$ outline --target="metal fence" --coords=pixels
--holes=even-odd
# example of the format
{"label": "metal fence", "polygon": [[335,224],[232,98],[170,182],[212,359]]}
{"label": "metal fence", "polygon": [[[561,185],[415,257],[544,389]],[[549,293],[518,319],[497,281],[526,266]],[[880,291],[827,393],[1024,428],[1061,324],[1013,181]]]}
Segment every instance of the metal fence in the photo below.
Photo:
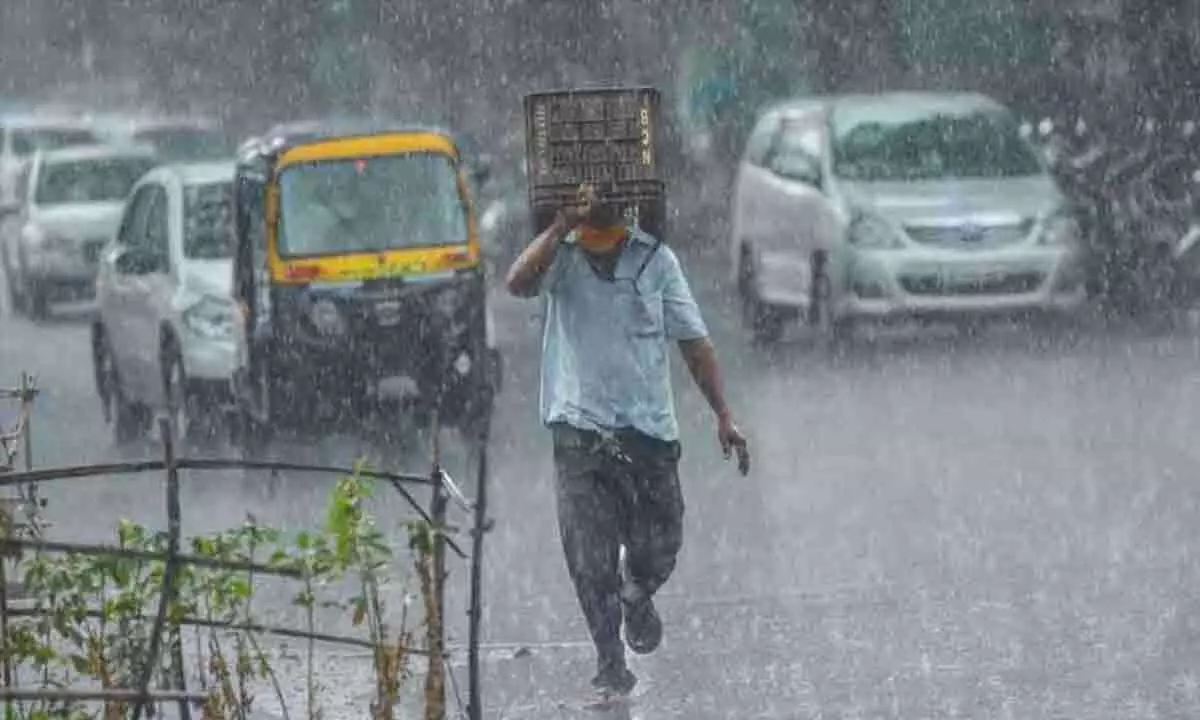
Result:
{"label": "metal fence", "polygon": [[[180,568],[187,565],[281,577],[298,577],[297,572],[269,565],[201,557],[181,552],[180,471],[264,471],[274,473],[312,473],[339,476],[355,475],[389,484],[434,532],[432,554],[436,622],[428,623],[425,647],[408,649],[412,654],[428,656],[425,720],[441,720],[445,717],[447,660],[444,610],[447,550],[469,565],[469,611],[466,718],[482,719],[479,660],[483,539],[488,528],[486,483],[488,419],[481,424],[477,496],[470,501],[442,466],[436,452],[433,469],[426,475],[380,472],[356,468],[218,458],[177,457],[169,422],[163,418],[159,423],[163,454],[159,459],[30,470],[28,423],[9,435],[26,441],[25,471],[0,473],[0,488],[36,489],[38,483],[100,476],[165,472],[165,497],[167,518],[166,553],[157,553],[105,545],[49,541],[35,533],[26,538],[7,531],[0,539],[0,555],[26,550],[128,558],[163,562],[162,586],[151,629],[147,660],[135,687],[92,690],[19,688],[11,677],[5,677],[0,696],[9,705],[6,717],[12,717],[12,701],[44,699],[123,701],[133,703],[133,720],[138,720],[151,702],[177,702],[182,720],[190,720],[190,705],[204,700],[206,694],[188,690],[181,672],[176,679],[177,688],[151,687],[166,628],[168,608],[177,590],[175,582]],[[374,645],[365,640],[284,628],[219,624],[226,629],[266,633],[374,649]],[[448,535],[447,514],[452,502],[471,515],[470,546],[466,550]],[[0,589],[0,653],[8,657],[8,620],[21,611],[10,607],[6,591]],[[426,487],[431,494],[427,507],[417,500],[413,491]],[[27,420],[30,387],[23,377],[22,384],[27,402],[22,417]],[[0,572],[0,588],[5,584]]]}

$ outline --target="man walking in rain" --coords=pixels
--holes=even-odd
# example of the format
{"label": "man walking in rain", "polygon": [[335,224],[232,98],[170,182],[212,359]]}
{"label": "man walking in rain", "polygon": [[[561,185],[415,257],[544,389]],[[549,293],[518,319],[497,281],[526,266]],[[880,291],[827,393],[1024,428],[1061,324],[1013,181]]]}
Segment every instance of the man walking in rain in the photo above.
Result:
{"label": "man walking in rain", "polygon": [[577,205],[561,208],[554,222],[531,243],[514,262],[505,280],[510,293],[521,297],[546,296],[547,303],[541,371],[541,419],[552,430],[557,482],[558,521],[568,569],[597,651],[598,673],[591,684],[604,695],[627,695],[638,681],[626,664],[621,626],[630,649],[642,655],[655,651],[662,639],[662,624],[652,598],[672,573],[682,541],[683,500],[677,471],[680,449],[668,363],[668,340],[677,342],[694,379],[716,415],[718,439],[727,458],[736,449],[742,473],[749,472],[746,443],[725,402],[714,347],[674,252],[637,227],[627,227],[610,202],[588,185],[580,189]]}

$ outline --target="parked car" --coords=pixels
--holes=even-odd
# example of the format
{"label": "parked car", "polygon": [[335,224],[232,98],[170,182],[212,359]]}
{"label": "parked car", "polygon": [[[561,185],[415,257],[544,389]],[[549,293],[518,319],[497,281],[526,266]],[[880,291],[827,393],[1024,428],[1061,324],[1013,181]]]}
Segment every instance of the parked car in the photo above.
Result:
{"label": "parked car", "polygon": [[237,357],[233,333],[234,307],[231,294],[232,272],[232,203],[233,161],[166,165],[153,170],[136,184],[123,211],[119,229],[103,253],[97,277],[97,314],[92,329],[92,351],[95,382],[106,419],[118,443],[129,443],[146,432],[153,410],[166,410],[180,439],[194,441],[214,431],[214,422],[226,399]]}
{"label": "parked car", "polygon": [[888,93],[799,99],[772,106],[759,117],[738,170],[733,201],[729,264],[755,337],[760,341],[776,340],[790,318],[802,317],[825,337],[835,336],[858,320],[929,319],[975,319],[994,314],[1071,314],[1086,300],[1079,228],[1044,161],[1021,135],[1018,122],[1002,104],[980,94]]}
{"label": "parked car", "polygon": [[30,114],[13,114],[0,116],[0,215],[6,210],[11,212],[13,203],[17,200],[15,181],[21,166],[38,150],[49,150],[101,142],[101,136],[89,123],[81,119],[62,115]]}
{"label": "parked car", "polygon": [[235,149],[234,144],[215,120],[204,118],[182,118],[151,116],[134,116],[123,118],[110,118],[102,122],[107,134],[119,141],[131,142],[153,146],[165,162],[197,162],[222,159],[232,155]]}
{"label": "parked car", "polygon": [[6,238],[0,258],[4,263],[13,308],[36,318],[44,317],[52,301],[60,299],[88,299],[93,296],[96,267],[100,251],[115,230],[127,195],[135,182],[157,164],[153,150],[147,147],[95,145],[62,149],[36,153],[22,177],[21,195],[16,213],[16,236]]}

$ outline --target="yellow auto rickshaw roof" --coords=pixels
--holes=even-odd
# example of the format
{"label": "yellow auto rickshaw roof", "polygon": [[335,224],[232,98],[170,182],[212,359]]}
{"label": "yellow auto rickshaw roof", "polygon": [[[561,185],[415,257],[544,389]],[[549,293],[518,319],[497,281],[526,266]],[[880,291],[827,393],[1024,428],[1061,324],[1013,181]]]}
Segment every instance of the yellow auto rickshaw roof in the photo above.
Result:
{"label": "yellow auto rickshaw roof", "polygon": [[278,159],[277,168],[282,169],[293,165],[324,161],[362,158],[418,152],[428,152],[441,153],[457,158],[458,152],[452,139],[440,133],[427,131],[400,131],[349,137],[326,138],[306,142],[284,150]]}

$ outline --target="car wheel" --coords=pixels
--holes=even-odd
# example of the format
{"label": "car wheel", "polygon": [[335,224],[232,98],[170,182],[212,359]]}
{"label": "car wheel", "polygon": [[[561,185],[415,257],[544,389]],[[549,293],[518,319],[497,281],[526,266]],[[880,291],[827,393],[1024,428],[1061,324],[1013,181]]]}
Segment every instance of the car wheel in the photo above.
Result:
{"label": "car wheel", "polygon": [[6,268],[6,283],[11,302],[12,311],[16,314],[24,315],[28,313],[27,298],[24,292],[24,276],[22,259],[19,254],[12,260],[12,264]]}
{"label": "car wheel", "polygon": [[22,273],[21,278],[21,291],[23,308],[27,316],[31,319],[37,321],[45,320],[49,314],[49,298],[47,289],[43,283],[31,280],[26,274]]}
{"label": "car wheel", "polygon": [[3,277],[7,296],[11,312],[17,312],[19,304],[19,293],[16,283],[14,263],[9,256],[8,250],[0,244],[0,272],[3,272]]}
{"label": "car wheel", "polygon": [[[249,398],[234,396],[236,409],[232,425],[235,432],[235,444],[243,459],[261,459],[265,457],[268,448],[274,437],[274,423],[282,421],[276,406],[277,393],[271,385],[270,373],[265,368],[257,368],[243,391],[257,396],[256,402],[251,402]],[[266,421],[261,421],[252,409],[261,412]]]}
{"label": "car wheel", "polygon": [[[235,399],[234,404],[225,416],[229,436],[230,454],[233,459],[244,462],[261,462],[267,460],[271,436],[268,427],[257,421],[241,399]],[[237,471],[242,483],[256,493],[261,493],[268,498],[274,498],[280,480],[279,473],[275,471],[265,471],[253,468],[244,467]]]}
{"label": "car wheel", "polygon": [[785,319],[782,311],[765,303],[759,298],[752,260],[748,249],[743,247],[739,263],[738,290],[742,309],[743,325],[748,328],[755,344],[766,345],[776,343],[783,334]]}
{"label": "car wheel", "polygon": [[111,373],[108,367],[110,359],[106,357],[107,343],[103,326],[97,324],[92,327],[91,343],[94,385],[97,395],[100,401],[105,423],[111,422],[109,399],[110,390],[108,384]]}
{"label": "car wheel", "polygon": [[164,354],[162,366],[164,399],[168,418],[174,436],[181,445],[189,446],[204,438],[208,417],[204,411],[203,398],[192,388],[185,371],[182,359],[177,349],[169,346]]}
{"label": "car wheel", "polygon": [[106,403],[105,416],[112,428],[114,445],[126,446],[143,438],[148,429],[150,416],[144,407],[127,399],[109,342],[105,339],[102,351],[98,355],[102,363],[100,372],[104,376],[103,385],[106,389]]}

